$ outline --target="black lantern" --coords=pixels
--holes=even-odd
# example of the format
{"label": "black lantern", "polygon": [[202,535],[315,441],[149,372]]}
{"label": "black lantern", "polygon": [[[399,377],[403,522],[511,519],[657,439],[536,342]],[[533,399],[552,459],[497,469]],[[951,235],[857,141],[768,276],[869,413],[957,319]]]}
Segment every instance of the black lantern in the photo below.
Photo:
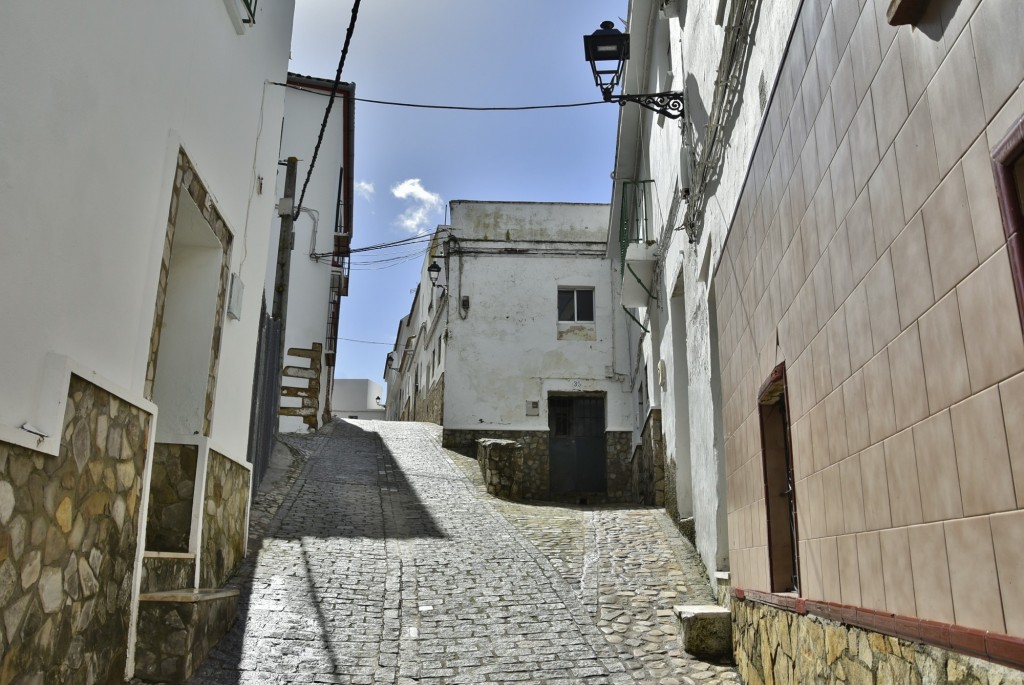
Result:
{"label": "black lantern", "polygon": [[629,36],[616,29],[612,21],[604,21],[598,30],[592,34],[584,36],[585,57],[591,65],[595,83],[601,90],[605,101],[611,101],[613,89],[619,84],[625,61],[629,58]]}
{"label": "black lantern", "polygon": [[627,102],[633,102],[657,113],[673,119],[681,118],[684,112],[683,93],[673,91],[660,93],[631,95],[624,94],[614,95],[613,91],[620,83],[625,63],[629,58],[629,35],[616,29],[612,21],[604,21],[594,33],[584,36],[585,57],[591,66],[595,82],[601,91],[605,102],[616,102],[622,107]]}
{"label": "black lantern", "polygon": [[427,268],[428,276],[431,282],[432,286],[437,287],[444,288],[444,286],[438,286],[437,283],[438,278],[442,269],[440,265],[435,260]]}

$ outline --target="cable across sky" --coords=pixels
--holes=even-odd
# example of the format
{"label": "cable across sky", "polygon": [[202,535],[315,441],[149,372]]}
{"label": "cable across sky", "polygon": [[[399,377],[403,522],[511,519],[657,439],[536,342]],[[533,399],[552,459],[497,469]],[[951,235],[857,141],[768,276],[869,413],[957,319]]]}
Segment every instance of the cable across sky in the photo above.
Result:
{"label": "cable across sky", "polygon": [[[426,109],[463,111],[523,111],[574,108],[607,104],[603,101],[590,101],[571,103],[564,103],[533,105],[499,106],[475,106],[415,103],[355,97],[354,101],[387,106]],[[278,82],[271,82],[271,84],[328,97],[332,94],[318,90],[296,85]]]}

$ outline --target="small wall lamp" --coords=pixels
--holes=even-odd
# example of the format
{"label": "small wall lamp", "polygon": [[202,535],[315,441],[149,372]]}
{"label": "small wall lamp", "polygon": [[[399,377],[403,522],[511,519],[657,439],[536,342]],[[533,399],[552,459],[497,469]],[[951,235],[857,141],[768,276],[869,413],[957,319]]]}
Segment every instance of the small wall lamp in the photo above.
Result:
{"label": "small wall lamp", "polygon": [[442,269],[442,267],[434,260],[427,268],[427,272],[432,286],[446,290],[445,285],[438,285],[437,281]]}

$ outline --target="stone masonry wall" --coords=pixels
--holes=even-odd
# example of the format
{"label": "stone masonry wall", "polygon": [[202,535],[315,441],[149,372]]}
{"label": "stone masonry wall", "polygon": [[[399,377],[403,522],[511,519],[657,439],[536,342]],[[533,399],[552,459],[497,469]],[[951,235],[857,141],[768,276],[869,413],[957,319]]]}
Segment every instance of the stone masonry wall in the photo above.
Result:
{"label": "stone masonry wall", "polygon": [[443,425],[444,387],[444,374],[442,373],[438,379],[429,389],[425,395],[421,395],[417,403],[417,421],[425,421]]}
{"label": "stone masonry wall", "polygon": [[121,683],[124,679],[133,572],[136,553],[142,478],[149,440],[150,415],[82,379],[72,376],[58,457],[0,442],[0,586],[0,683]]}
{"label": "stone masonry wall", "polygon": [[[442,443],[444,447],[471,457],[477,458],[477,439],[486,438],[510,440],[520,443],[522,450],[523,476],[521,482],[522,499],[553,501],[577,501],[574,495],[555,497],[550,493],[549,478],[549,431],[516,431],[447,429],[443,431]],[[606,460],[607,490],[603,496],[587,495],[589,503],[634,502],[631,456],[632,433],[608,431],[606,435]]]}
{"label": "stone masonry wall", "polygon": [[488,494],[517,501],[522,498],[523,457],[521,444],[508,440],[480,439],[477,444],[477,459]]}
{"label": "stone masonry wall", "polygon": [[169,552],[188,552],[189,544],[198,452],[198,447],[194,445],[155,443],[151,482],[146,541],[147,550]]}
{"label": "stone masonry wall", "polygon": [[200,599],[183,592],[180,601],[150,601],[143,596],[139,609],[139,632],[136,650],[137,675],[144,680],[166,683],[185,683],[236,620],[238,605],[238,593],[212,593],[215,598],[211,599],[199,595]]}
{"label": "stone masonry wall", "polygon": [[250,480],[250,470],[211,449],[208,457],[204,504],[200,580],[200,588],[220,588],[234,571],[244,555],[246,535],[246,517]]}
{"label": "stone masonry wall", "polygon": [[182,556],[174,557],[161,556],[155,552],[147,552],[144,558],[140,587],[140,593],[150,593],[175,590],[189,590],[194,588],[195,582],[195,556],[186,557]]}
{"label": "stone masonry wall", "polygon": [[442,436],[442,444],[446,448],[474,458],[478,458],[476,439],[497,439],[514,441],[520,445],[522,453],[522,476],[520,482],[521,498],[531,500],[545,500],[550,498],[549,492],[548,431],[459,430],[444,428]]}
{"label": "stone masonry wall", "polygon": [[674,460],[665,459],[665,500],[664,504],[666,511],[673,521],[679,521],[679,516],[677,494],[675,485],[676,481],[676,465]]}
{"label": "stone masonry wall", "polygon": [[661,422],[661,410],[656,408],[650,411],[641,435],[639,450],[633,461],[633,476],[636,501],[641,504],[657,506],[663,506],[665,502],[665,453]]}
{"label": "stone masonry wall", "polygon": [[744,682],[750,685],[803,685],[809,683],[845,683],[850,685],[889,684],[980,685],[985,684],[1022,685],[1024,674],[987,661],[865,630],[807,614],[801,614],[734,597],[732,601],[734,651],[737,667]]}
{"label": "stone masonry wall", "polygon": [[618,432],[608,431],[606,437],[607,502],[624,503],[635,503],[631,457],[632,433],[628,431]]}

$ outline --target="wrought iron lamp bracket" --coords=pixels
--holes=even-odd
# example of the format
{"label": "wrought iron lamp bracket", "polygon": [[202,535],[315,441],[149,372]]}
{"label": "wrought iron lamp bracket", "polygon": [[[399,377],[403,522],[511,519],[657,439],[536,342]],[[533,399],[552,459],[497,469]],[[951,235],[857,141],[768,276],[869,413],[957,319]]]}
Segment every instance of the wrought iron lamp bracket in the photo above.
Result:
{"label": "wrought iron lamp bracket", "polygon": [[613,95],[610,89],[601,89],[605,102],[615,102],[620,106],[624,106],[628,102],[633,102],[656,113],[672,119],[680,119],[684,114],[683,93],[673,91],[649,94],[639,94],[635,95],[627,94]]}

